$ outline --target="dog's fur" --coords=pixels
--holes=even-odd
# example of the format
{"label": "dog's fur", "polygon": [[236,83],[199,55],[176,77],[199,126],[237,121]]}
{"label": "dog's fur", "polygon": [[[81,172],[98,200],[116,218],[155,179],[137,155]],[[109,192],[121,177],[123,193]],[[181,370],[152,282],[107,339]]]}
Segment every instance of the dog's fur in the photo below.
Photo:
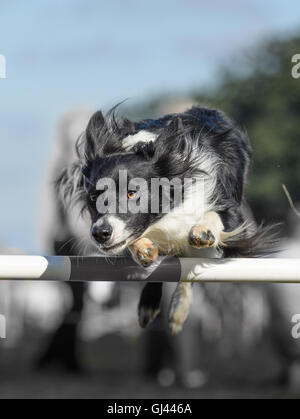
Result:
{"label": "dog's fur", "polygon": [[[251,159],[251,150],[247,136],[227,117],[220,111],[204,107],[196,106],[181,114],[167,115],[159,119],[136,122],[117,118],[115,107],[105,118],[100,111],[92,117],[85,132],[78,142],[78,161],[66,169],[58,181],[58,185],[66,200],[74,202],[79,200],[90,213],[93,233],[104,229],[108,231],[108,240],[96,243],[100,251],[108,255],[119,254],[129,249],[137,262],[145,266],[153,262],[159,254],[198,257],[260,256],[273,247],[273,239],[267,229],[248,224],[243,197],[243,191],[245,180]],[[117,184],[119,179],[119,170],[126,170],[129,178],[143,178],[149,186],[149,198],[151,198],[151,179],[155,178],[180,179],[193,178],[205,180],[205,193],[200,207],[192,207],[193,202],[189,193],[184,193],[184,202],[190,209],[188,216],[181,205],[177,205],[175,201],[167,214],[161,212],[101,214],[97,211],[95,200],[99,193],[96,189],[97,182],[103,178],[112,178]],[[170,312],[170,326],[173,333],[180,331],[188,314],[192,298],[192,287],[190,283],[179,283],[173,299]],[[149,284],[144,288],[139,306],[140,324],[145,327],[154,320],[159,312],[160,301],[162,293],[162,284]]]}

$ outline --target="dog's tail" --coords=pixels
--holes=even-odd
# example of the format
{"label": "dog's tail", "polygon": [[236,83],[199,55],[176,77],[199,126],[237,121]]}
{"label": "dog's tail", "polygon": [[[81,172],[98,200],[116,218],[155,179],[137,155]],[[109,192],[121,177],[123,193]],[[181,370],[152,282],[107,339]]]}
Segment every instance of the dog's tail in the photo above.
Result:
{"label": "dog's tail", "polygon": [[251,258],[266,257],[274,254],[280,252],[280,235],[281,225],[277,224],[266,226],[262,224],[258,226],[246,223],[237,229],[231,232],[221,232],[221,245],[224,251],[224,257],[240,257]]}

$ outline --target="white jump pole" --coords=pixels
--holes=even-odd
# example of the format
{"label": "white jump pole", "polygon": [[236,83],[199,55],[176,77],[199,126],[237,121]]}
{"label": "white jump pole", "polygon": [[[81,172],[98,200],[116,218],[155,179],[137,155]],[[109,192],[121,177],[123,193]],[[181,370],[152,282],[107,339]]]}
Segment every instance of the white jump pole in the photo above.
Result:
{"label": "white jump pole", "polygon": [[158,265],[149,269],[140,268],[131,258],[119,257],[108,258],[100,257],[78,257],[56,256],[52,257],[38,256],[10,256],[0,256],[0,280],[84,281],[134,281],[171,282],[185,281],[200,282],[250,282],[273,283],[300,283],[300,259],[209,259],[187,258],[162,258]]}

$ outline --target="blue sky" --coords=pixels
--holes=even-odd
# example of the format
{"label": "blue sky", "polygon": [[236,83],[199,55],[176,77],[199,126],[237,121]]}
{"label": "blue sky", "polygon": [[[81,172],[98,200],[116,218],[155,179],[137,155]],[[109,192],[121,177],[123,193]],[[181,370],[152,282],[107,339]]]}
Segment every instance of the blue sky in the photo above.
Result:
{"label": "blue sky", "polygon": [[297,0],[283,1],[255,0],[250,1],[224,0],[199,1],[193,0],[51,0],[0,0],[0,53],[7,57],[7,79],[0,81],[0,135],[2,158],[0,170],[1,205],[0,210],[0,241],[30,251],[38,251],[34,228],[41,180],[56,122],[62,112],[77,106],[87,106],[93,109],[107,107],[128,97],[132,103],[149,98],[160,92],[183,93],[196,87],[215,83],[220,64],[230,61],[233,55],[238,54],[268,37],[286,35],[300,28],[300,6]]}

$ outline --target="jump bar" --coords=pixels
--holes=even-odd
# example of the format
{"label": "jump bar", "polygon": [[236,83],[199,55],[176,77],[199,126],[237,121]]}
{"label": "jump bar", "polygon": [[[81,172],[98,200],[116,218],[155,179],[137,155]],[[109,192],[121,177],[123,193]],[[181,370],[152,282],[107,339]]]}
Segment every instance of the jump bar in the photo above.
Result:
{"label": "jump bar", "polygon": [[106,258],[102,257],[34,256],[10,256],[0,256],[0,280],[82,281],[87,282],[97,281],[122,282],[131,281],[170,282],[188,281],[193,282],[251,282],[274,283],[300,283],[300,259],[207,259],[170,257],[162,258],[157,266],[146,269],[138,266],[131,258],[119,257]]}

